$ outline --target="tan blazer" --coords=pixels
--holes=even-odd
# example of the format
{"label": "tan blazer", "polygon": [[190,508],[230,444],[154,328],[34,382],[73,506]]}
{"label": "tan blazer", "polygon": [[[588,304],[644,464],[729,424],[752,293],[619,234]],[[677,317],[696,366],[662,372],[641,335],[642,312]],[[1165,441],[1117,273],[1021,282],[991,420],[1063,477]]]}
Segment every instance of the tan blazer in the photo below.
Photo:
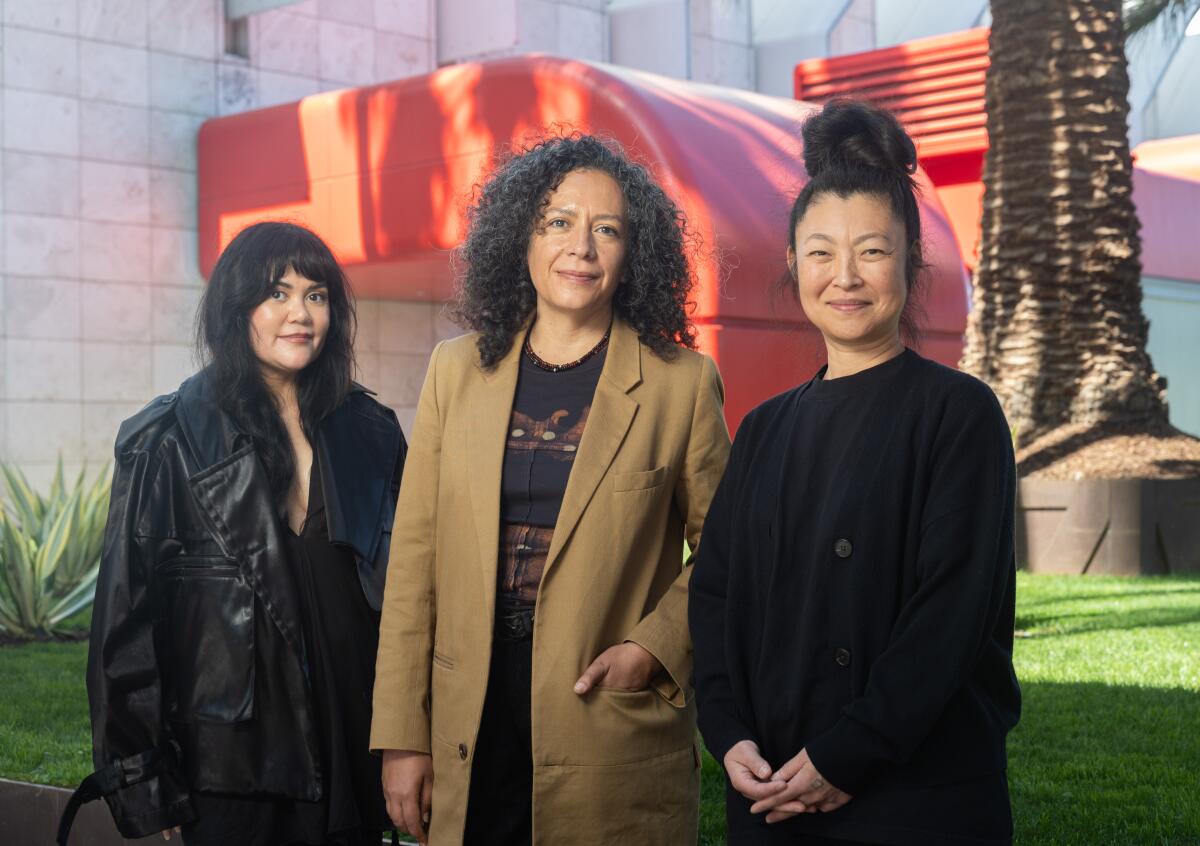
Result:
{"label": "tan blazer", "polygon": [[[703,519],[728,457],[729,437],[722,411],[723,387],[712,359],[686,349],[667,363],[642,346],[634,330],[617,320],[550,547],[537,602],[532,651],[533,834],[535,844],[696,843],[700,757],[689,680],[692,662],[686,615],[688,575],[682,556],[684,538],[696,548]],[[518,342],[491,374],[480,370],[474,334],[441,343],[434,349],[419,403],[396,512],[382,619],[370,747],[432,752],[434,775],[430,842],[435,846],[462,842],[473,754],[484,702],[490,660],[498,563],[501,471],[521,352]],[[637,642],[657,657],[670,675],[652,690],[632,693],[598,689],[581,699],[572,685],[600,651],[628,639]]]}

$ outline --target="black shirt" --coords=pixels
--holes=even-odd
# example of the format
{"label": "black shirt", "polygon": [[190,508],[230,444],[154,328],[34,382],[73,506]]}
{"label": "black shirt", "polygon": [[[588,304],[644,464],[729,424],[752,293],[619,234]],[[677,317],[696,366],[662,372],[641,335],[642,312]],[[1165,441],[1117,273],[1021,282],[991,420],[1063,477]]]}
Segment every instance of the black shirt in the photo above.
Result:
{"label": "black shirt", "polygon": [[[738,740],[752,739],[776,769],[805,747],[820,774],[855,798],[836,812],[797,816],[773,830],[890,844],[1003,843],[1012,837],[1005,777],[1005,737],[1019,716],[1019,694],[1011,661],[1015,579],[1013,544],[1015,472],[1009,431],[997,402],[984,383],[908,352],[853,376],[825,381],[823,369],[814,379],[755,408],[739,428],[726,471],[708,513],[691,583],[689,606],[700,729],[718,762]],[[770,842],[761,816],[749,816],[749,802],[730,792],[730,842]]]}
{"label": "black shirt", "polygon": [[573,463],[584,432],[597,385],[606,357],[605,348],[578,366],[557,372],[544,369],[522,354],[502,470],[498,604],[510,608],[529,608],[535,604],[544,566]]}

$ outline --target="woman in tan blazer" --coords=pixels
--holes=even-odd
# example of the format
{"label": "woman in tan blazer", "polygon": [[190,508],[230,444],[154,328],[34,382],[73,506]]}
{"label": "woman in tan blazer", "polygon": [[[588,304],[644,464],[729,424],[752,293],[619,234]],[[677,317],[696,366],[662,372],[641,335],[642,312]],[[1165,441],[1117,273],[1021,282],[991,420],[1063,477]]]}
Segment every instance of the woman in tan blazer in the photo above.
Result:
{"label": "woman in tan blazer", "polygon": [[696,739],[686,605],[689,562],[681,559],[684,539],[693,549],[729,451],[720,379],[712,360],[697,352],[685,305],[694,281],[683,249],[687,236],[681,213],[651,177],[610,144],[585,135],[545,140],[516,156],[491,176],[470,213],[470,231],[463,250],[467,270],[456,313],[476,333],[437,345],[423,387],[395,521],[379,648],[371,745],[384,753],[384,787],[392,820],[422,841],[437,844],[690,844],[696,841],[700,760]]}

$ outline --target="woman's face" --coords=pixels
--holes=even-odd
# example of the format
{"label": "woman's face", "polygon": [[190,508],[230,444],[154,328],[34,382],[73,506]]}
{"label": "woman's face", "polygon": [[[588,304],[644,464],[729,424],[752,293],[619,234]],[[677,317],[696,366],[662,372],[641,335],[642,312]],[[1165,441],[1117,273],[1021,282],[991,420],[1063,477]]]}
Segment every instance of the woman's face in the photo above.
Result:
{"label": "woman's face", "polygon": [[609,311],[621,274],[626,247],[627,227],[625,198],[619,184],[606,173],[594,170],[575,170],[568,174],[549,196],[541,217],[536,224],[527,249],[527,264],[536,293],[538,312],[556,311],[578,319]]}
{"label": "woman's face", "polygon": [[251,340],[256,357],[268,376],[290,380],[317,358],[330,327],[330,310],[327,286],[301,276],[289,267],[265,299],[251,314]]}
{"label": "woman's face", "polygon": [[908,254],[904,225],[884,198],[859,193],[844,198],[826,193],[812,202],[795,229],[795,252],[789,246],[788,261],[795,269],[801,305],[808,319],[819,329],[826,340],[855,348],[899,340],[899,319],[907,298],[906,261]]}

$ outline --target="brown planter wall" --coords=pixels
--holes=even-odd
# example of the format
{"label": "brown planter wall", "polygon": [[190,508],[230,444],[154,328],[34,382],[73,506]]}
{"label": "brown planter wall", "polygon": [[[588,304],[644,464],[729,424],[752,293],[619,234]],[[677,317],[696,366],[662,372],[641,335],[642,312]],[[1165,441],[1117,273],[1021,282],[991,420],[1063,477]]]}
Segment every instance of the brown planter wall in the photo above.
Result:
{"label": "brown planter wall", "polygon": [[[60,815],[72,791],[61,788],[0,779],[0,844],[7,846],[50,846],[54,844]],[[165,844],[160,834],[135,840],[126,840],[117,832],[106,803],[97,800],[82,807],[76,819],[69,840],[69,846],[124,846],[128,844]],[[183,842],[177,837],[170,842],[177,844]]]}
{"label": "brown planter wall", "polygon": [[1026,479],[1019,482],[1016,535],[1018,566],[1033,572],[1118,574],[1123,575],[1180,573],[1200,573],[1200,480],[1085,480],[1071,481]]}

